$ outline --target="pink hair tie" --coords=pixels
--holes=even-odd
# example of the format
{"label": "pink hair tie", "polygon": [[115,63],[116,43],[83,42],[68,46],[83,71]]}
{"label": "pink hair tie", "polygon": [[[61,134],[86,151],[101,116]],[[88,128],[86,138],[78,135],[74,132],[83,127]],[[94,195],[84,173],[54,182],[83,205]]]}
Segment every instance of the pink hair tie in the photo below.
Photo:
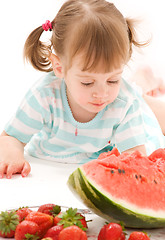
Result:
{"label": "pink hair tie", "polygon": [[46,20],[45,24],[42,24],[42,28],[46,31],[50,30],[51,32],[52,28],[52,23],[48,20]]}

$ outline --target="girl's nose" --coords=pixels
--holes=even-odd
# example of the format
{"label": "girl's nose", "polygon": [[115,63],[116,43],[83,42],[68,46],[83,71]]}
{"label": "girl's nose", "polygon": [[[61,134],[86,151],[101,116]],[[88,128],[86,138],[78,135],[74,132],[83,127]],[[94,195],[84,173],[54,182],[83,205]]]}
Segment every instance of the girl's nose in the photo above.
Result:
{"label": "girl's nose", "polygon": [[106,98],[108,96],[108,92],[106,87],[99,87],[98,89],[93,92],[93,97],[96,98]]}

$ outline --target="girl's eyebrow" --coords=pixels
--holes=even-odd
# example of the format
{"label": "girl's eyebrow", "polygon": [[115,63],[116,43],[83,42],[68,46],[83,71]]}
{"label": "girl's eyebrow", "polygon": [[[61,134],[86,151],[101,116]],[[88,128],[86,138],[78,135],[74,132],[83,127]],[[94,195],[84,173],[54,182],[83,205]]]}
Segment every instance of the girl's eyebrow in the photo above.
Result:
{"label": "girl's eyebrow", "polygon": [[123,70],[122,70],[115,72],[111,77],[115,76],[116,75],[122,74],[123,72]]}
{"label": "girl's eyebrow", "polygon": [[88,75],[83,75],[77,74],[75,75],[82,78],[87,77],[92,77]]}
{"label": "girl's eyebrow", "polygon": [[[93,76],[87,75],[76,74],[76,76],[82,78],[86,77],[87,78],[91,78]],[[120,70],[118,71],[117,71],[110,76],[110,77],[114,77],[113,76],[121,74],[123,71],[124,70]]]}

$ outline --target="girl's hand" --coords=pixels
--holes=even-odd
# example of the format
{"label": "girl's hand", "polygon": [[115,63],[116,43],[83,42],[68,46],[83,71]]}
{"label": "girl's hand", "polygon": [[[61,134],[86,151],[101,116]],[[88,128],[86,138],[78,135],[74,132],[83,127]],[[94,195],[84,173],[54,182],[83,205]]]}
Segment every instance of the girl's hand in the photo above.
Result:
{"label": "girl's hand", "polygon": [[30,164],[25,160],[24,155],[24,148],[25,144],[22,143],[15,138],[8,135],[3,132],[0,137],[0,178],[4,178],[4,174],[6,174],[6,178],[10,179],[11,178],[13,174],[19,173],[24,177],[28,175],[31,169]]}
{"label": "girl's hand", "polygon": [[147,156],[145,145],[141,145],[137,146],[133,148],[129,149],[123,152],[125,152],[132,153],[137,150],[142,154],[142,155]]}
{"label": "girl's hand", "polygon": [[10,179],[11,178],[13,174],[19,173],[23,176],[21,177],[26,177],[29,173],[31,169],[31,168],[28,162],[24,159],[25,160],[21,159],[23,160],[17,162],[17,163],[5,161],[1,161],[0,159],[0,179],[4,177],[4,174],[6,174],[6,178]]}

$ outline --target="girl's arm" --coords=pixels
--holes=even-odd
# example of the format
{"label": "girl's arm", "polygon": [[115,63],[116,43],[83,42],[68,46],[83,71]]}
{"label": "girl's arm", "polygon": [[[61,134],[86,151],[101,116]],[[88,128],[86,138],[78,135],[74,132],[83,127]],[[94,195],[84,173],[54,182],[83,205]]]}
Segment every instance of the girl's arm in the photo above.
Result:
{"label": "girl's arm", "polygon": [[146,156],[147,155],[145,146],[144,145],[141,145],[137,146],[133,148],[129,149],[123,152],[133,153],[131,152],[133,152],[137,150],[140,152],[141,152],[142,155]]}
{"label": "girl's arm", "polygon": [[26,144],[23,143],[13,137],[8,135],[5,131],[3,131],[0,136],[0,178],[3,178],[5,173],[7,178],[11,178],[13,174],[17,173],[21,173],[22,177],[24,177],[28,175],[31,169],[29,163],[25,160],[24,155],[24,148]]}
{"label": "girl's arm", "polygon": [[145,100],[155,115],[159,123],[163,133],[165,136],[165,101],[163,101],[154,97],[146,95],[143,95],[144,100]]}

